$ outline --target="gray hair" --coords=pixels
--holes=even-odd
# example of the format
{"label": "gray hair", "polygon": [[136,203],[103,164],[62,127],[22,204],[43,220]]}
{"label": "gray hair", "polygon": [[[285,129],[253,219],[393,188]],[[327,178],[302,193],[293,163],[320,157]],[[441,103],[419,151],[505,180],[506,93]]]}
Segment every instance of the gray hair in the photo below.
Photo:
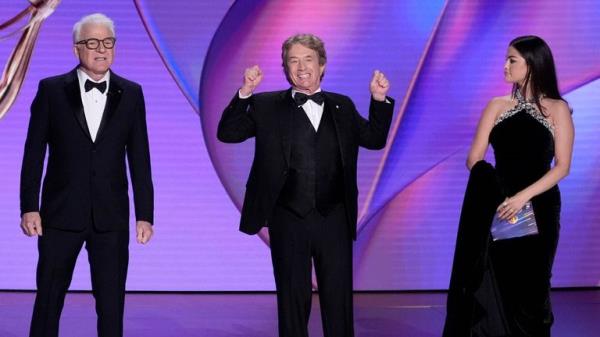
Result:
{"label": "gray hair", "polygon": [[[289,83],[291,83],[288,72],[289,71],[287,63],[288,53],[292,46],[296,44],[299,44],[307,48],[314,50],[317,54],[319,58],[319,65],[326,65],[327,59],[324,43],[320,38],[315,35],[311,34],[296,34],[286,39],[282,45],[282,64],[284,72]],[[323,79],[324,73],[321,76],[321,80]]]}
{"label": "gray hair", "polygon": [[72,33],[73,37],[74,44],[80,40],[80,36],[81,30],[84,25],[91,24],[100,24],[106,26],[111,33],[114,38],[115,36],[115,29],[113,20],[101,13],[95,13],[83,17],[77,22],[74,24]]}

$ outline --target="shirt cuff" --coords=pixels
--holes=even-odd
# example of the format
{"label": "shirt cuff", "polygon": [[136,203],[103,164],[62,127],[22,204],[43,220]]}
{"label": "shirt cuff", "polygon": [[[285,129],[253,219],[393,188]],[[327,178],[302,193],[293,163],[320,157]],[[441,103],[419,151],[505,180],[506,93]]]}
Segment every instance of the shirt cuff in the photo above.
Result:
{"label": "shirt cuff", "polygon": [[242,95],[241,90],[242,89],[238,90],[238,97],[241,99],[246,99],[252,96],[252,93],[251,93],[248,95]]}
{"label": "shirt cuff", "polygon": [[392,103],[389,98],[390,97],[386,96],[384,101],[379,101],[375,100],[373,96],[371,94],[371,99],[374,101],[381,103],[391,104]]}

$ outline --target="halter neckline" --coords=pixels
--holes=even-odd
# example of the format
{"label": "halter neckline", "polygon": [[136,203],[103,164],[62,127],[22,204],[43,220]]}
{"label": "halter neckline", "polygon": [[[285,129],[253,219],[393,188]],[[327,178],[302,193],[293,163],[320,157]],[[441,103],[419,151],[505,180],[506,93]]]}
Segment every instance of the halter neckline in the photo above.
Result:
{"label": "halter neckline", "polygon": [[517,100],[516,106],[506,111],[498,116],[494,122],[494,126],[495,126],[507,119],[511,117],[519,112],[523,111],[533,117],[545,127],[547,128],[550,133],[554,136],[555,129],[553,124],[540,112],[536,104],[532,101],[527,101],[517,89],[515,96]]}

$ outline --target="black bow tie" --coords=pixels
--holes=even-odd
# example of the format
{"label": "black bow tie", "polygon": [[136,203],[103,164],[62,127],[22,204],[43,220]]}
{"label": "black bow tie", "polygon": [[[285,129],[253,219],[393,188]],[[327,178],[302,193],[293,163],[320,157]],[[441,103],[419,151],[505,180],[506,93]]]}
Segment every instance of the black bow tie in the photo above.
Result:
{"label": "black bow tie", "polygon": [[324,96],[322,92],[318,92],[312,95],[307,95],[303,93],[297,92],[294,95],[294,99],[297,105],[300,106],[306,103],[308,99],[309,100],[313,100],[316,103],[320,105],[323,104],[324,100]]}
{"label": "black bow tie", "polygon": [[89,79],[85,81],[84,87],[86,92],[88,92],[94,88],[95,88],[101,92],[102,93],[104,93],[106,89],[107,85],[106,81],[100,82],[96,82],[90,81]]}

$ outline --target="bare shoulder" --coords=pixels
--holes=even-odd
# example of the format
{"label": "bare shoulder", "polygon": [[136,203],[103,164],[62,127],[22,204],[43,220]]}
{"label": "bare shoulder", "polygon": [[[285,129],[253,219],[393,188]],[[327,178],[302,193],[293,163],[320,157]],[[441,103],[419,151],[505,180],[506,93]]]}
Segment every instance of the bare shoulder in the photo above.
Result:
{"label": "bare shoulder", "polygon": [[552,119],[558,118],[570,115],[570,108],[567,102],[561,99],[544,98],[542,102],[542,106],[544,109],[546,114]]}
{"label": "bare shoulder", "polygon": [[513,107],[516,103],[514,99],[513,99],[511,95],[501,96],[493,97],[488,103],[483,113],[491,117],[496,118],[502,113],[508,110]]}
{"label": "bare shoulder", "polygon": [[502,96],[498,96],[494,97],[490,100],[490,104],[498,105],[502,106],[511,105],[515,103],[516,102],[512,96],[510,95],[506,95]]}

